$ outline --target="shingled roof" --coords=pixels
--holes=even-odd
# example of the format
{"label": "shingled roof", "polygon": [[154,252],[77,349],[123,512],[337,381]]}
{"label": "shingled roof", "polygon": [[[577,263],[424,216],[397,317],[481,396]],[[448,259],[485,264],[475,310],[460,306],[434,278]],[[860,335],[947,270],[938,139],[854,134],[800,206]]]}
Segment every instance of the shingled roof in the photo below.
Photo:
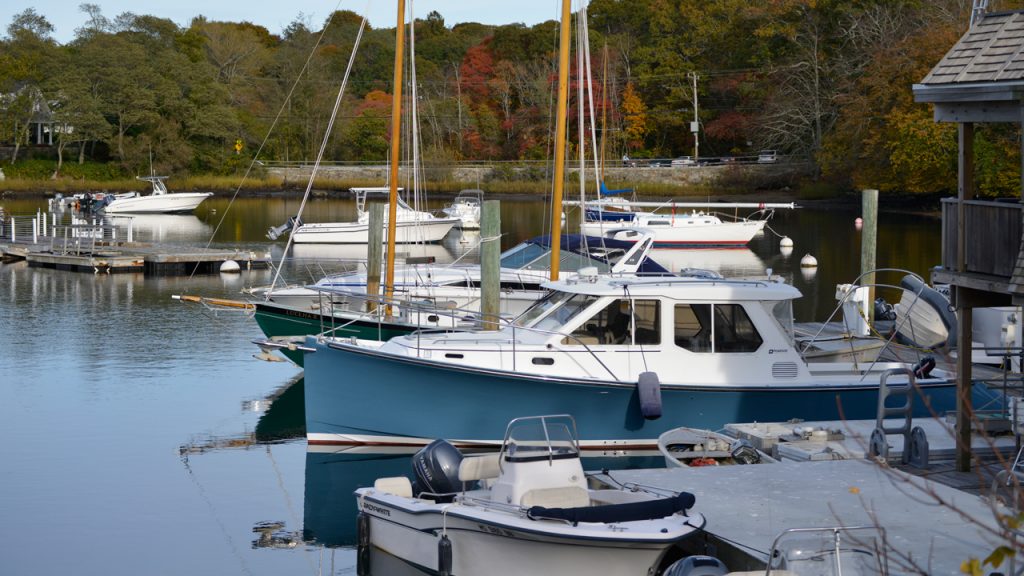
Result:
{"label": "shingled roof", "polygon": [[941,85],[988,82],[1013,81],[1024,79],[1024,12],[1020,11],[987,13],[982,19],[970,28],[967,32],[922,81],[921,85]]}

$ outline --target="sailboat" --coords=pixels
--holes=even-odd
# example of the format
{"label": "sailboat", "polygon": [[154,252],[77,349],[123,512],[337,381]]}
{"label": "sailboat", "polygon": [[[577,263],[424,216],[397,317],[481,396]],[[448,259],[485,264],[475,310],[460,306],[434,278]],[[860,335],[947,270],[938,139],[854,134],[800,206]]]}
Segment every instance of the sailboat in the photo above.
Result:
{"label": "sailboat", "polygon": [[[353,222],[300,223],[292,229],[291,234],[293,243],[367,244],[369,237],[369,214],[365,207],[366,198],[370,194],[390,193],[389,187],[372,187],[370,188],[352,188],[351,190],[356,197],[357,211],[357,220]],[[399,195],[396,199],[396,243],[439,242],[462,220],[457,217],[439,217],[429,212],[416,210],[409,206]]]}

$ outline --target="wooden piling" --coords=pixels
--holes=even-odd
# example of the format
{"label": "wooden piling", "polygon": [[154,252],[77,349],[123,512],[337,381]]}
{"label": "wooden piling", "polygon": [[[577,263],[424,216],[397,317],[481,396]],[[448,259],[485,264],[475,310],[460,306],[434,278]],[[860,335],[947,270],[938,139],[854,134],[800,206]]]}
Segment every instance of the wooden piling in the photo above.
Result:
{"label": "wooden piling", "polygon": [[482,328],[486,330],[495,330],[499,329],[500,301],[500,232],[501,228],[500,215],[500,200],[487,200],[483,203],[481,215],[481,240],[480,251],[481,273],[481,304]]}
{"label": "wooden piling", "polygon": [[[875,284],[875,273],[866,274],[876,269],[877,221],[879,191],[875,189],[867,189],[862,191],[862,220],[861,243],[861,261],[862,285],[871,285]],[[869,323],[873,321],[873,304],[875,296],[874,288],[869,288],[868,292],[867,307]]]}
{"label": "wooden piling", "polygon": [[367,281],[366,292],[368,299],[366,305],[367,312],[376,311],[379,292],[383,257],[383,236],[384,214],[385,205],[375,201],[369,205],[369,220],[367,254]]}

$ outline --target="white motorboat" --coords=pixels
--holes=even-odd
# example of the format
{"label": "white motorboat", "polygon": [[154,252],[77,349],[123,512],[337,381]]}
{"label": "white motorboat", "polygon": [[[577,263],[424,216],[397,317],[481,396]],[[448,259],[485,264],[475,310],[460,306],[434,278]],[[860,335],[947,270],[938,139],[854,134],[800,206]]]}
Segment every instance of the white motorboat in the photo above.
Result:
{"label": "white motorboat", "polygon": [[626,575],[656,574],[677,558],[689,539],[699,536],[706,521],[701,514],[689,511],[696,503],[693,494],[659,492],[640,489],[591,489],[582,467],[575,423],[569,415],[517,418],[508,424],[499,454],[463,457],[453,445],[439,439],[413,457],[415,483],[404,477],[380,478],[372,488],[358,488],[360,557],[374,547],[432,573],[466,575],[488,574],[493,576],[532,574],[589,575],[597,574]]}
{"label": "white motorboat", "polygon": [[163,214],[186,213],[193,211],[212,194],[207,192],[185,193],[169,193],[164,182],[167,176],[146,176],[137,178],[151,183],[153,189],[149,195],[128,197],[117,197],[103,207],[102,211],[107,214]]}
{"label": "white motorboat", "polygon": [[[369,213],[365,208],[366,196],[371,193],[389,193],[390,189],[385,187],[351,188],[356,197],[358,215],[356,222],[308,223],[292,220],[287,225],[272,230],[267,235],[272,239],[290,227],[292,243],[367,244],[369,236]],[[396,243],[439,242],[460,220],[456,218],[440,218],[428,212],[415,210],[398,196],[396,210]],[[388,216],[385,212],[383,241],[387,241],[387,230]]]}
{"label": "white motorboat", "polygon": [[459,218],[460,223],[457,225],[463,229],[479,229],[481,212],[483,191],[478,189],[462,190],[450,205],[446,206],[443,211],[448,217]]}
{"label": "white motorboat", "polygon": [[713,466],[728,464],[746,464],[777,463],[776,459],[757,449],[745,440],[730,437],[722,433],[709,430],[686,427],[679,427],[663,433],[658,437],[658,449],[664,457],[667,468]]}
{"label": "white motorboat", "polygon": [[[407,264],[396,268],[395,298],[401,300],[427,301],[461,309],[480,309],[481,270],[479,265]],[[561,244],[560,269],[562,275],[567,278],[584,268],[596,268],[600,273],[616,275],[668,275],[668,271],[649,259],[653,239],[634,243],[606,238],[586,238],[576,235],[563,235]],[[547,292],[541,285],[548,280],[552,251],[549,237],[543,236],[525,241],[502,253],[500,257],[501,310],[502,315],[517,316]],[[367,273],[360,271],[326,276],[311,286],[251,290],[254,296],[268,296],[275,303],[303,310],[319,309],[326,293],[330,292],[336,306],[350,295],[354,295],[361,306],[365,300]]]}
{"label": "white motorboat", "polygon": [[[421,333],[395,337],[386,342],[323,337],[306,339],[307,440],[312,444],[406,444],[441,437],[479,443],[495,442],[485,423],[507,420],[539,404],[554,412],[572,412],[585,426],[584,448],[594,450],[655,450],[656,437],[683,422],[694,427],[716,429],[730,422],[793,418],[816,419],[867,418],[876,415],[879,381],[886,370],[911,368],[911,363],[876,360],[836,362],[805,356],[793,340],[792,301],[801,293],[781,280],[733,280],[711,277],[609,277],[583,275],[543,285],[553,291],[510,324],[496,331]],[[917,367],[916,385],[931,402],[914,406],[919,416],[954,408],[956,384],[951,375],[924,357]],[[349,386],[339,374],[374,373],[374,387]],[[426,404],[433,404],[433,418],[413,417]],[[979,402],[985,399],[984,387],[974,388]],[[388,410],[365,410],[366,405],[388,406]]]}

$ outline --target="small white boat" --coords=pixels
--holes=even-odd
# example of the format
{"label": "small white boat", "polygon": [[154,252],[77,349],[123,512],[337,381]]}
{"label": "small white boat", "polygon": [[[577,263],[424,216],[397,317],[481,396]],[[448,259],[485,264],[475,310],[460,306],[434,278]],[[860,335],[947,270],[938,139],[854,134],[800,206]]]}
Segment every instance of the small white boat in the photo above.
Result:
{"label": "small white boat", "polygon": [[695,501],[693,494],[656,492],[642,489],[590,489],[582,467],[575,423],[569,415],[517,418],[508,425],[499,454],[465,457],[452,445],[439,439],[413,457],[415,484],[405,477],[380,478],[372,488],[358,488],[360,557],[374,547],[432,573],[467,575],[480,574],[499,575],[544,574],[575,575],[610,574],[637,575],[658,573],[679,556],[667,554],[680,543],[700,535],[706,520],[698,513],[689,512]]}
{"label": "small white boat", "polygon": [[456,225],[463,229],[479,229],[481,213],[483,191],[478,189],[471,189],[461,191],[450,205],[446,206],[443,211],[448,217],[457,218],[461,221]]}
{"label": "small white boat", "polygon": [[146,213],[157,214],[189,213],[194,210],[213,193],[169,193],[164,182],[167,178],[166,176],[144,176],[137,179],[152,183],[152,193],[146,196],[118,197],[102,208],[103,212],[107,214],[141,214]]}
{"label": "small white boat", "polygon": [[775,463],[778,461],[767,454],[755,448],[747,441],[730,437],[724,434],[709,430],[686,427],[680,427],[662,433],[658,439],[658,449],[664,457],[667,467],[691,467],[745,464]]}
{"label": "small white boat", "polygon": [[[288,225],[271,230],[268,235],[272,240],[291,227],[292,242],[298,243],[367,244],[369,237],[369,213],[365,208],[366,197],[370,193],[388,193],[391,189],[384,187],[354,188],[350,190],[356,195],[357,210],[358,216],[356,222],[305,223],[291,219]],[[396,209],[396,243],[439,242],[460,220],[456,218],[440,218],[428,212],[415,210],[399,197]],[[389,214],[385,213],[384,221],[386,226]],[[387,240],[387,226],[382,239]]]}

